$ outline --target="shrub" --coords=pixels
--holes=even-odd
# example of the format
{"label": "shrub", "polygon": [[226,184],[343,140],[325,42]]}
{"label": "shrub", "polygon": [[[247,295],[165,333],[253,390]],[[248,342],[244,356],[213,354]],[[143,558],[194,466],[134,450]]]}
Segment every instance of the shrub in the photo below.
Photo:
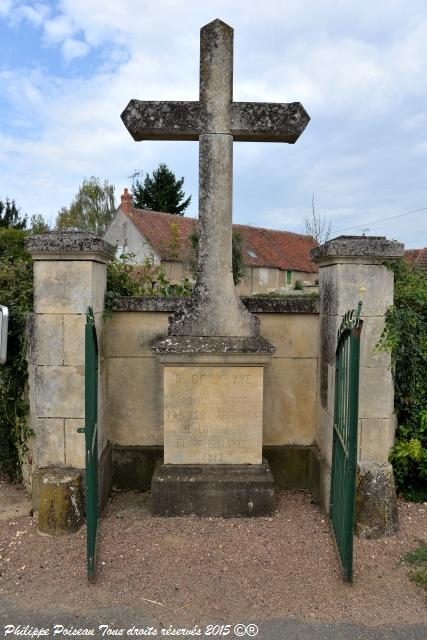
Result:
{"label": "shrub", "polygon": [[162,296],[166,297],[173,296],[187,296],[191,294],[191,284],[188,279],[184,279],[183,282],[176,284],[171,283],[167,278],[162,265],[155,265],[153,256],[146,257],[141,265],[130,264],[127,260],[133,257],[133,254],[128,254],[112,261],[107,268],[107,281],[106,310],[111,312],[118,297],[125,296]]}
{"label": "shrub", "polygon": [[390,461],[393,465],[397,488],[400,494],[408,500],[423,501],[427,500],[427,321],[427,274],[417,267],[406,263],[402,260],[387,266],[393,269],[395,276],[395,294],[394,305],[387,311],[385,328],[378,348],[391,351],[394,376],[395,407],[398,423],[395,444],[390,455]]}
{"label": "shrub", "polygon": [[12,481],[20,480],[21,470],[20,461],[27,450],[27,440],[31,433],[28,426],[28,379],[26,355],[26,321],[28,312],[32,309],[33,278],[31,257],[24,249],[25,231],[7,228],[0,230],[0,279],[1,303],[9,308],[8,353],[6,364],[0,366],[0,476]]}
{"label": "shrub", "polygon": [[294,290],[304,290],[304,286],[302,281],[298,279],[297,281],[296,279],[294,286]]}

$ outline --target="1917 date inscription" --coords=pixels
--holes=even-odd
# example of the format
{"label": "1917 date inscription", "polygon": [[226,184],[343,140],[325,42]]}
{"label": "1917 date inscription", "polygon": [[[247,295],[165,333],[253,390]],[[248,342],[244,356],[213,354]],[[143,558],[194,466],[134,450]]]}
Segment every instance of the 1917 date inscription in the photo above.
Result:
{"label": "1917 date inscription", "polygon": [[164,420],[165,464],[261,464],[262,432],[262,405],[263,371],[262,367],[168,366],[164,368]]}

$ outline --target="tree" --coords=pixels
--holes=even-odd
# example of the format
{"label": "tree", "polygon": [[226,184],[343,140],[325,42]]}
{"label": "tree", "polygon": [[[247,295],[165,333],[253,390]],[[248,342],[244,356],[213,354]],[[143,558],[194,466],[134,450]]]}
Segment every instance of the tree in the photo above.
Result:
{"label": "tree", "polygon": [[5,202],[0,200],[0,228],[6,228],[25,229],[27,220],[26,215],[21,219],[19,211],[14,200],[9,201],[9,198],[6,198]]}
{"label": "tree", "polygon": [[315,206],[314,193],[312,196],[312,210],[311,215],[304,218],[306,234],[312,237],[318,246],[324,243],[330,238],[331,232],[331,221],[326,216],[326,214],[322,216],[316,212]]}
{"label": "tree", "polygon": [[115,213],[114,190],[114,186],[109,184],[107,180],[101,183],[100,179],[92,176],[90,179],[84,179],[77,194],[73,200],[69,208],[65,207],[61,208],[58,214],[55,225],[56,229],[64,229],[68,228],[81,230],[101,235],[105,232]]}
{"label": "tree", "polygon": [[28,312],[32,310],[33,296],[33,265],[31,257],[26,251],[24,244],[27,233],[24,229],[10,228],[0,228],[0,287],[1,297],[0,302],[9,308],[8,344],[8,355],[6,363],[0,366],[0,478],[15,481],[20,479],[20,467],[27,450],[27,440],[32,435],[28,413],[29,405],[28,392],[27,333],[26,329]]}
{"label": "tree", "polygon": [[36,214],[31,216],[30,224],[30,228],[29,230],[32,235],[41,234],[45,233],[49,230],[49,226],[41,214]]}
{"label": "tree", "polygon": [[168,168],[166,164],[161,163],[158,168],[152,174],[151,178],[147,172],[143,183],[137,180],[132,188],[133,202],[134,206],[138,208],[170,213],[183,216],[185,210],[189,205],[191,201],[191,196],[184,200],[185,194],[182,189],[184,178],[177,180],[173,172]]}

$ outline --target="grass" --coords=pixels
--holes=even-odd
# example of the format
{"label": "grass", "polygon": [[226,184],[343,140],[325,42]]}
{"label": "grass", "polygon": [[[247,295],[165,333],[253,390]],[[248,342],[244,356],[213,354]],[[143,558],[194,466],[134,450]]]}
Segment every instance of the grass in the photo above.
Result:
{"label": "grass", "polygon": [[409,552],[403,556],[402,560],[413,567],[409,574],[409,578],[419,586],[423,588],[427,591],[427,542],[420,542],[419,547]]}

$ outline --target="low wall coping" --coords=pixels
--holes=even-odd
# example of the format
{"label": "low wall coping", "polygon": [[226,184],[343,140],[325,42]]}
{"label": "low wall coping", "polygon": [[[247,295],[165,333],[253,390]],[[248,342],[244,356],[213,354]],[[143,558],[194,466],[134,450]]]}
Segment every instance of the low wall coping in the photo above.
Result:
{"label": "low wall coping", "polygon": [[[319,296],[310,294],[308,295],[294,295],[287,297],[268,297],[264,298],[256,297],[241,297],[242,301],[248,310],[253,313],[284,313],[307,314],[319,314]],[[114,302],[113,311],[134,312],[142,311],[147,312],[167,312],[172,313],[182,309],[183,306],[190,301],[190,298],[176,297],[145,296],[143,297],[123,297],[116,298]]]}
{"label": "low wall coping", "polygon": [[179,336],[169,336],[152,343],[152,352],[159,354],[174,354],[189,355],[200,354],[222,354],[226,355],[235,354],[271,354],[275,352],[275,347],[269,343],[266,339],[260,336],[254,337],[241,337]]}
{"label": "low wall coping", "polygon": [[86,232],[75,230],[55,230],[38,235],[28,237],[25,241],[26,250],[37,260],[89,260],[106,263],[112,260],[115,254],[115,248],[100,237]]}
{"label": "low wall coping", "polygon": [[322,245],[314,248],[310,251],[311,258],[314,262],[325,264],[329,262],[333,262],[335,258],[354,259],[360,259],[369,263],[373,261],[377,262],[401,257],[404,253],[404,244],[397,241],[389,240],[383,236],[340,236],[326,242]]}

